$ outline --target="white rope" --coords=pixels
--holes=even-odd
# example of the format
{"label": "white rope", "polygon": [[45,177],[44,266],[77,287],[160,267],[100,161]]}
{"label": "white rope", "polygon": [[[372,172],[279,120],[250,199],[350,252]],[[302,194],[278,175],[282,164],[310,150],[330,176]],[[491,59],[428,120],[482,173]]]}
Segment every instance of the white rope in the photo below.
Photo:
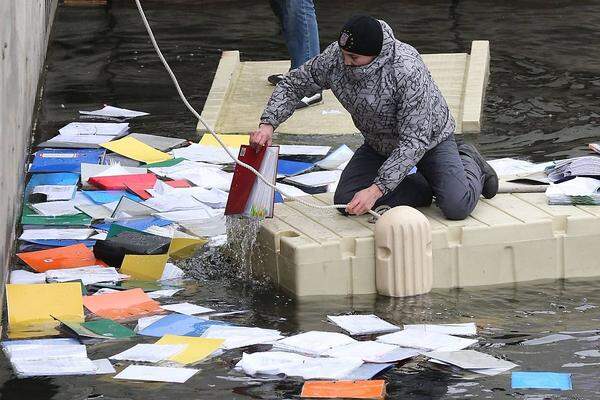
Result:
{"label": "white rope", "polygon": [[[194,109],[185,96],[181,88],[175,75],[163,55],[157,43],[143,9],[139,0],[135,0],[138,9],[145,27],[155,50],[158,56],[172,80],[181,99],[190,112],[198,119],[224,149],[232,160],[239,166],[249,169],[258,178],[268,186],[286,197],[306,206],[321,209],[345,209],[347,205],[336,204],[332,205],[320,205],[307,202],[299,197],[284,195],[275,185],[270,182],[253,167],[239,160],[228,148],[218,135],[202,118],[198,112]],[[379,219],[380,215],[372,210],[368,212],[375,217]]]}

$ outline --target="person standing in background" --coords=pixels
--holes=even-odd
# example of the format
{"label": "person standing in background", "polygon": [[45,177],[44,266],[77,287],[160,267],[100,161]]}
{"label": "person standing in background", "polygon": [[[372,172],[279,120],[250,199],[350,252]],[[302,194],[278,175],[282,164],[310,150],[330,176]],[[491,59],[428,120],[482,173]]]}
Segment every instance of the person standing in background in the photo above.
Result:
{"label": "person standing in background", "polygon": [[[296,69],[307,61],[320,54],[319,37],[317,19],[313,0],[270,0],[270,4],[273,11],[279,20],[284,38],[291,60],[291,65],[290,70]],[[312,95],[304,97],[297,103],[296,109],[303,108],[318,103],[322,101],[322,92],[320,91]],[[285,74],[276,74],[268,77],[268,81],[273,85],[277,85],[283,78]]]}

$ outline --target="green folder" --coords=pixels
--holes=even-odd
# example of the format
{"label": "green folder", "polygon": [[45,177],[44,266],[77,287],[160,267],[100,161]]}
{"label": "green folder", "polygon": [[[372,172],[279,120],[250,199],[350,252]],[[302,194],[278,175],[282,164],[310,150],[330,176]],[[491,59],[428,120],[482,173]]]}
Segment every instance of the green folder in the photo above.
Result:
{"label": "green folder", "polygon": [[22,210],[21,223],[23,225],[37,225],[60,226],[89,226],[91,223],[91,218],[87,215],[83,213],[79,213],[74,215],[56,216],[45,216],[37,214],[29,205],[24,205]]}
{"label": "green folder", "polygon": [[136,335],[134,331],[122,325],[111,320],[105,319],[99,319],[82,323],[81,326],[94,333],[100,335],[105,338],[116,339],[124,339],[132,337]]}
{"label": "green folder", "polygon": [[176,165],[185,160],[184,158],[175,158],[167,160],[164,161],[147,164],[144,165],[145,168],[153,168],[166,167],[170,167]]}

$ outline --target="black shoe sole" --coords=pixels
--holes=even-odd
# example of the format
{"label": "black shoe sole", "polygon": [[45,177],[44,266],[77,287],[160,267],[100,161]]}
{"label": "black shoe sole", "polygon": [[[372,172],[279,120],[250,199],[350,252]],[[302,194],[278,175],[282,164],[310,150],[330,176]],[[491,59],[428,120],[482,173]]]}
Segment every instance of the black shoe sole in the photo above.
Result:
{"label": "black shoe sole", "polygon": [[480,168],[485,178],[482,190],[482,194],[484,198],[489,199],[493,198],[498,193],[499,183],[498,177],[495,171],[487,162],[475,147],[471,144],[465,143],[461,141],[460,145],[458,146],[459,154],[464,155],[474,160]]}

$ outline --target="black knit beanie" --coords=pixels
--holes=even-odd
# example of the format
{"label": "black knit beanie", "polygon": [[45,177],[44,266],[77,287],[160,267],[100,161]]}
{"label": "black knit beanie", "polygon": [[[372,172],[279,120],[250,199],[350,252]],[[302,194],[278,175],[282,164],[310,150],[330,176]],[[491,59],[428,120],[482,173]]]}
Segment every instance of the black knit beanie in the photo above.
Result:
{"label": "black knit beanie", "polygon": [[342,28],[338,41],[340,47],[349,52],[366,56],[377,56],[381,52],[383,41],[383,31],[380,22],[375,18],[365,15],[356,15],[349,19]]}

